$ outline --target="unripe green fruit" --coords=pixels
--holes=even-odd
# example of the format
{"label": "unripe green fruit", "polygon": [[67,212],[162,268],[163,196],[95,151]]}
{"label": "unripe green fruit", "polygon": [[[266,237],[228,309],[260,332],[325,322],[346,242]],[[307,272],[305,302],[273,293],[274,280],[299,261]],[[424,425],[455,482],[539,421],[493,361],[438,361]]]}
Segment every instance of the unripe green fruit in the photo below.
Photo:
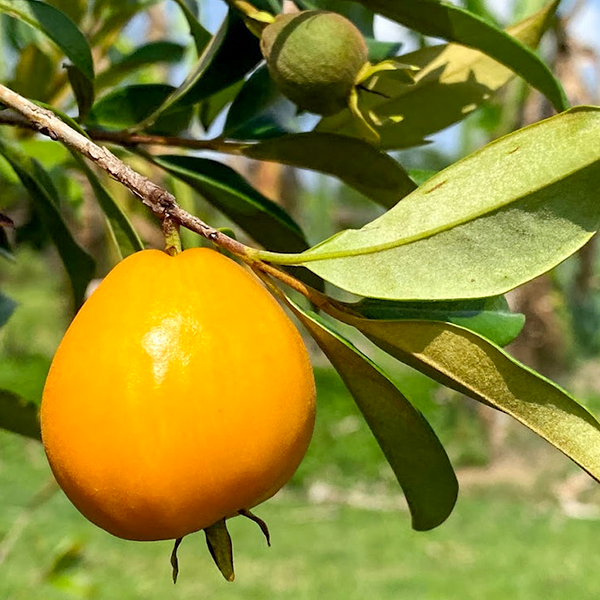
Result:
{"label": "unripe green fruit", "polygon": [[334,12],[322,11],[305,11],[300,13],[280,15],[262,31],[261,49],[273,81],[280,91],[302,109],[321,115],[335,114],[346,107],[358,73],[368,59],[368,50],[362,34],[348,19]]}

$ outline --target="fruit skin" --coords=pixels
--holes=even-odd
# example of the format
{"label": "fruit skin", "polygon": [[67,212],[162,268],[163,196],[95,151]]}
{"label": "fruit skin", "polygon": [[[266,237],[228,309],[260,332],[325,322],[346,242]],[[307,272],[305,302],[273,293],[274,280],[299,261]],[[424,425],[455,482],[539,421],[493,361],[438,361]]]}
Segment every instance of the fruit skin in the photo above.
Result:
{"label": "fruit skin", "polygon": [[279,90],[302,109],[321,115],[335,114],[348,106],[348,99],[360,69],[368,61],[368,50],[362,34],[348,19],[334,12],[322,11],[305,11],[298,13],[281,15],[263,30],[261,41],[261,49],[272,78]]}
{"label": "fruit skin", "polygon": [[134,540],[176,539],[270,498],[290,479],[305,453],[313,430],[315,406],[314,381],[308,355],[298,331],[260,282],[233,261],[210,249],[190,249],[174,257],[153,249],[139,252],[119,263],[86,302],[67,331],[55,355],[44,390],[41,411],[42,439],[54,475],[71,502],[92,522],[118,537]]}

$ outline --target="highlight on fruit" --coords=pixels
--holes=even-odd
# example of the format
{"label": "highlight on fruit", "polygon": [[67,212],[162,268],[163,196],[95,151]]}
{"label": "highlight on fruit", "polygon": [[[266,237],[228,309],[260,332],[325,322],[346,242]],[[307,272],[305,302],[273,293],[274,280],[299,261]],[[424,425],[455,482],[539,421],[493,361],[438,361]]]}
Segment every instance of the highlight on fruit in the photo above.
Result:
{"label": "highlight on fruit", "polygon": [[122,261],[112,270],[79,311],[56,352],[44,390],[41,411],[42,439],[53,473],[67,496],[85,517],[113,535],[130,540],[177,540],[172,558],[175,579],[178,569],[176,550],[185,535],[204,529],[210,553],[226,578],[233,580],[233,558],[225,520],[240,514],[256,521],[269,540],[266,524],[249,511],[274,495],[292,476],[306,452],[313,429],[315,410],[315,388],[311,366],[302,338],[281,307],[255,277],[229,258],[207,248],[187,250],[175,256],[156,250],[139,251]]}

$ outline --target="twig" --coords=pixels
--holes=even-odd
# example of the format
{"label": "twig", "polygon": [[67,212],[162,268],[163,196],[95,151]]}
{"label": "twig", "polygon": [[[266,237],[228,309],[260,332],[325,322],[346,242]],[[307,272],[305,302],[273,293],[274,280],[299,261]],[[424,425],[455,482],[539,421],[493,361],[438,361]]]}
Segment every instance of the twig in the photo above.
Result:
{"label": "twig", "polygon": [[205,223],[200,219],[183,210],[177,203],[174,196],[167,191],[132,169],[104,147],[98,145],[70,127],[50,111],[39,106],[0,84],[0,102],[11,108],[31,124],[31,128],[57,141],[85,156],[132,192],[161,219],[170,218],[239,257],[252,259],[257,251],[238,242]]}
{"label": "twig", "polygon": [[[249,144],[248,142],[231,141],[220,137],[202,140],[175,136],[169,136],[122,131],[108,131],[97,129],[84,129],[88,136],[94,140],[108,142],[125,147],[144,145],[150,145],[212,151],[235,155],[240,155]],[[0,111],[0,125],[8,125],[27,129],[38,132],[39,128],[18,113],[8,110]]]}

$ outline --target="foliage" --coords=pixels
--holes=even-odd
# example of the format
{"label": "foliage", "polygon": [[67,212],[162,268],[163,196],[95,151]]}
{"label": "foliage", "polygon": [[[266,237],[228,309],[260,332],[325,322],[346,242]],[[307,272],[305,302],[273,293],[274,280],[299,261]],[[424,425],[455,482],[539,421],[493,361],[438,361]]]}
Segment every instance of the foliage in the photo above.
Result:
{"label": "foliage", "polygon": [[[440,37],[449,42],[397,56],[398,46],[370,39],[371,63],[358,75],[346,109],[320,120],[297,111],[261,63],[259,34],[281,8],[277,1],[249,3],[231,0],[227,14],[214,36],[202,26],[194,0],[96,0],[92,2],[0,0],[2,53],[8,57],[0,75],[7,86],[53,111],[61,123],[97,142],[110,145],[119,158],[154,181],[164,176],[186,210],[197,211],[185,185],[207,203],[199,206],[203,219],[218,223],[224,214],[235,235],[260,246],[243,245],[213,228],[191,227],[257,269],[275,294],[294,311],[343,378],[407,496],[415,529],[429,529],[445,521],[455,505],[457,486],[451,464],[427,421],[380,368],[344,337],[362,334],[390,355],[447,386],[513,416],[554,445],[596,479],[600,479],[600,423],[562,389],[515,361],[501,348],[518,336],[523,318],[510,313],[501,295],[552,268],[582,247],[600,226],[600,208],[595,198],[600,179],[600,114],[595,106],[569,109],[560,83],[534,49],[554,20],[559,1],[550,2],[504,32],[483,14],[439,0],[361,0],[360,4],[323,0],[299,3],[303,9],[331,9],[348,17],[371,39],[374,14],[383,15],[423,35]],[[3,183],[1,252],[9,258],[18,247],[30,244],[42,252],[54,245],[71,283],[74,308],[79,306],[92,279],[103,274],[119,259],[149,244],[152,219],[101,171],[103,152],[87,152],[96,166],[90,168],[72,144],[68,153],[39,139],[31,130],[66,140],[21,112],[24,100],[10,100],[1,87],[0,178]],[[544,95],[560,114],[504,136],[420,183],[388,151],[418,148],[434,133],[462,120],[504,87],[515,74]],[[377,203],[380,216],[358,229],[346,229],[310,248],[311,235],[285,207],[272,201],[223,160],[229,155],[327,173],[361,194],[363,204]],[[122,28],[157,5],[175,11],[188,32],[184,44],[167,36],[133,47]],[[35,437],[30,408],[12,389],[2,392],[1,427]],[[105,232],[99,245],[85,223],[89,192],[93,192]],[[7,320],[14,306],[0,295],[0,320]],[[156,197],[137,194],[161,217]],[[298,293],[320,309],[321,316],[305,307]],[[174,86],[169,69],[187,75]],[[342,322],[354,333],[339,333]],[[278,285],[288,284],[289,300]],[[21,184],[32,202],[24,201]],[[182,150],[165,153],[164,146]]]}

